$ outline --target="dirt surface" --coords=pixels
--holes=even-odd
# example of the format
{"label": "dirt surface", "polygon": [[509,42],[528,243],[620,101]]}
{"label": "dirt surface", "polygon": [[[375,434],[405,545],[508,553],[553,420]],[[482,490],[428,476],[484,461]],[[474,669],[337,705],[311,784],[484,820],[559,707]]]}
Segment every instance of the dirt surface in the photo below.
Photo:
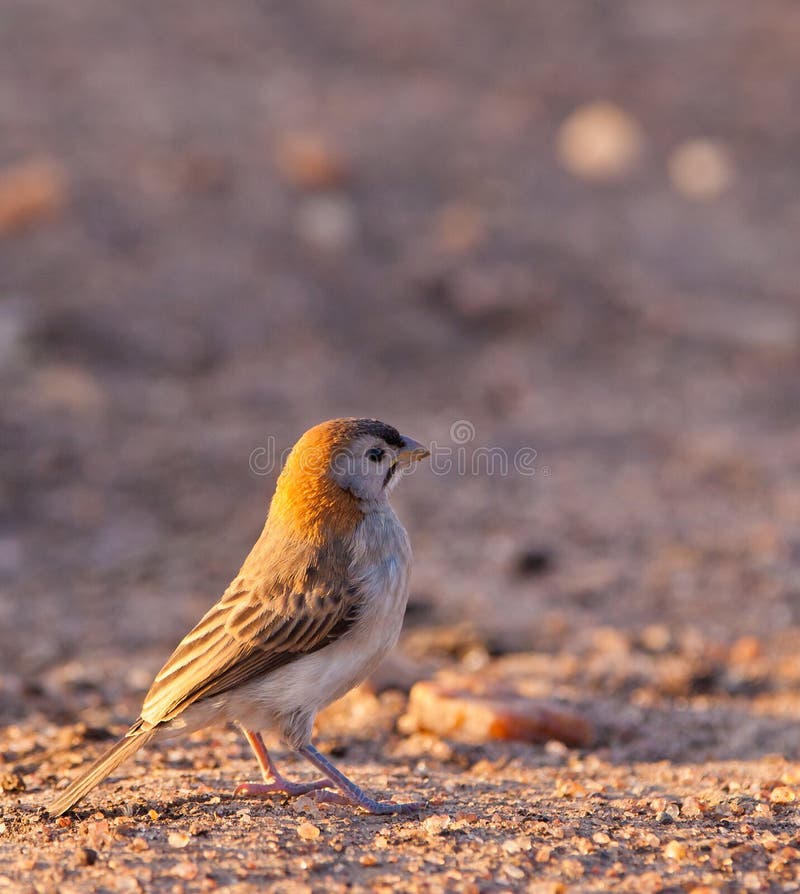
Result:
{"label": "dirt surface", "polygon": [[[800,449],[800,211],[800,6],[786,2],[476,2],[269,2],[100,4],[89,0],[7,0],[0,14],[0,462],[0,714],[0,891],[389,891],[800,891]],[[416,551],[412,600],[400,655],[365,689],[319,720],[319,744],[374,795],[431,799],[417,817],[373,818],[306,802],[240,802],[230,793],[255,767],[235,731],[211,731],[139,755],[62,822],[42,819],[51,793],[133,719],[150,679],[182,634],[221,593],[259,531],[278,468],[272,460],[312,423],[337,415],[374,415],[435,446],[436,465],[405,481],[395,500]],[[403,723],[410,683],[440,671],[501,676],[524,695],[579,713],[596,731],[591,747],[440,739]]]}

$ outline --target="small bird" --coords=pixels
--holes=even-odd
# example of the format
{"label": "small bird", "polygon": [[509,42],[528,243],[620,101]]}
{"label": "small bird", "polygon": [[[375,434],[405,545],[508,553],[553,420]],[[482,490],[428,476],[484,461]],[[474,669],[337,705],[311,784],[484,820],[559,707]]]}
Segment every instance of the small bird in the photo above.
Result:
{"label": "small bird", "polygon": [[[307,794],[322,802],[352,805],[374,814],[406,813],[424,805],[372,800],[311,744],[315,714],[365,679],[399,637],[408,596],[411,550],[407,534],[388,501],[401,476],[430,453],[423,445],[377,419],[347,418],[326,421],[308,430],[294,446],[279,477],[263,531],[226,592],[179,644],[151,684],[138,718],[124,736],[55,799],[47,810],[52,817],[65,813],[149,740],[230,721],[240,725],[258,760],[264,781],[239,783],[233,795],[247,797]],[[321,771],[323,778],[307,783],[294,783],[281,776],[262,739],[261,730],[277,731],[284,743]]]}

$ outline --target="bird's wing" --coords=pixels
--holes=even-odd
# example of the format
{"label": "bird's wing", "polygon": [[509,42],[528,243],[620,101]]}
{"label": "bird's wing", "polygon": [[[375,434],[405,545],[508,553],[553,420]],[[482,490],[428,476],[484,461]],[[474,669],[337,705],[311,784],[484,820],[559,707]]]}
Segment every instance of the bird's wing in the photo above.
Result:
{"label": "bird's wing", "polygon": [[320,649],[342,636],[356,621],[359,605],[357,589],[343,584],[338,587],[309,586],[305,593],[279,586],[266,594],[243,581],[235,581],[222,598],[181,642],[156,677],[145,699],[141,714],[146,725],[151,726],[171,720],[198,699],[216,695],[248,682],[296,659]]}

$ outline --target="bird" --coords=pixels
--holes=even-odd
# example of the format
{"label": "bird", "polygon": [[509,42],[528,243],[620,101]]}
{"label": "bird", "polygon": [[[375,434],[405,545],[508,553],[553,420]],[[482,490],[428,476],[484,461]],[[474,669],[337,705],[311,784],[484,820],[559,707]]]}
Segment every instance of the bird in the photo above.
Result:
{"label": "bird", "polygon": [[[398,481],[431,453],[424,445],[375,418],[342,418],[325,421],[306,431],[292,448],[279,475],[262,533],[224,594],[179,643],[157,675],[145,697],[140,715],[123,736],[56,797],[46,811],[54,818],[70,810],[115,769],[148,742],[226,722],[240,726],[261,769],[262,782],[242,782],[234,789],[234,797],[310,796],[319,802],[349,805],[372,814],[410,813],[424,806],[422,802],[399,803],[372,799],[312,744],[315,714],[364,680],[398,640],[408,599],[411,551],[408,535],[388,500]],[[286,746],[322,772],[318,780],[301,783],[285,779],[267,750],[262,733],[275,732]]]}

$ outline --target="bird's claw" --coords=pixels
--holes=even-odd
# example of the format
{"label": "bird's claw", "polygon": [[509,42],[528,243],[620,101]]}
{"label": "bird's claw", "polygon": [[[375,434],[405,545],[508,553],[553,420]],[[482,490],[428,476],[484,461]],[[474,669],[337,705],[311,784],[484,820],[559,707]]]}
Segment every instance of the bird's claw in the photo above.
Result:
{"label": "bird's claw", "polygon": [[237,785],[233,793],[233,797],[256,798],[267,798],[281,795],[292,798],[313,793],[329,785],[329,781],[322,779],[307,783],[295,783],[282,779],[268,782],[244,782]]}
{"label": "bird's claw", "polygon": [[340,792],[323,788],[312,792],[310,796],[316,803],[332,804],[357,807],[372,815],[408,814],[419,811],[427,806],[427,802],[414,802],[398,803],[391,801],[378,801],[368,797],[359,798],[355,797],[350,797]]}

